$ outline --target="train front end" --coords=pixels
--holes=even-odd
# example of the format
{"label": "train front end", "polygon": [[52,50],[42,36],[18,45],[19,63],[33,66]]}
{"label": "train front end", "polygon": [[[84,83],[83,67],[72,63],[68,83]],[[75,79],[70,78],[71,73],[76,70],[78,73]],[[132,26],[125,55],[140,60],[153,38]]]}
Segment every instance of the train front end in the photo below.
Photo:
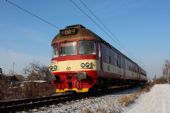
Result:
{"label": "train front end", "polygon": [[92,34],[87,31],[84,27],[80,25],[75,25],[77,26],[69,26],[62,30],[60,30],[60,33],[52,40],[53,54],[52,63],[49,68],[55,79],[53,80],[53,84],[54,84],[56,88],[56,92],[61,92],[74,91],[79,93],[84,92],[88,92],[90,88],[91,88],[96,84],[97,76],[97,70],[98,66],[97,57],[97,45],[95,39]]}

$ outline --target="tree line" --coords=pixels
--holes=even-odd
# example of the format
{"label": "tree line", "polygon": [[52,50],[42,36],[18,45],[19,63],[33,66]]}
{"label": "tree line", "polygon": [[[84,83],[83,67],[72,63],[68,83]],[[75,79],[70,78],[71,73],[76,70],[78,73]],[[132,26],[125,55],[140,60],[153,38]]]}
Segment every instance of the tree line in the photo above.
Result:
{"label": "tree line", "polygon": [[169,84],[170,82],[170,60],[165,60],[165,62],[163,66],[163,78],[165,78]]}

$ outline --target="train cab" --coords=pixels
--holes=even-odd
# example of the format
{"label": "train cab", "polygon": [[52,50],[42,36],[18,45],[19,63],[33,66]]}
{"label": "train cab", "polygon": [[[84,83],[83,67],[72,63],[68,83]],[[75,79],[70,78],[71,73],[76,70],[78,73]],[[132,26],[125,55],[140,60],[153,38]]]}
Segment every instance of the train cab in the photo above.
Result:
{"label": "train cab", "polygon": [[76,26],[69,26],[62,30],[60,30],[60,33],[56,36],[52,42],[53,53],[52,62],[50,69],[52,73],[55,77],[55,79],[53,82],[56,87],[56,92],[76,91],[77,92],[87,92],[96,82],[96,70],[98,65],[96,64],[98,63],[97,58],[97,41],[94,35],[83,27],[83,26],[78,25]]}

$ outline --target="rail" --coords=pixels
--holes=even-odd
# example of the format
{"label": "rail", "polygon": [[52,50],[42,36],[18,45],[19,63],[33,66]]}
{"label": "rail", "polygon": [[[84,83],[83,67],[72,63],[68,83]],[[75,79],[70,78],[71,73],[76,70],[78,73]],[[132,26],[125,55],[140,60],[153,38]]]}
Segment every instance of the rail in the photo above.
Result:
{"label": "rail", "polygon": [[[107,90],[102,90],[95,92],[86,93],[78,94],[70,94],[54,96],[44,97],[36,98],[24,99],[20,100],[16,100],[10,101],[0,102],[0,112],[5,113],[10,112],[25,111],[36,108],[40,107],[47,106],[54,104],[64,103],[68,101],[68,102],[73,100],[77,100],[89,97],[97,97],[102,96],[108,94],[118,93],[118,92],[122,91],[122,87],[118,87],[116,88],[115,88]],[[131,87],[125,87],[127,88],[123,88],[128,90],[129,88],[133,88]]]}

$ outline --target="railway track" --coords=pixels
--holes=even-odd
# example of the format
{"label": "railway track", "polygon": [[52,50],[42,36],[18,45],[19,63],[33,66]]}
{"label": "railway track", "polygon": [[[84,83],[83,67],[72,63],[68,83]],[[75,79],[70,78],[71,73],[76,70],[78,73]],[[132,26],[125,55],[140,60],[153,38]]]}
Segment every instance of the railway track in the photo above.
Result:
{"label": "railway track", "polygon": [[[18,100],[8,101],[4,102],[0,102],[0,113],[14,112],[21,111],[26,111],[32,109],[38,108],[39,107],[48,106],[54,104],[64,103],[68,101],[68,102],[70,101],[77,100],[90,97],[97,97],[102,96],[108,94],[114,93],[118,93],[118,92],[122,91],[122,88],[118,87],[118,88],[111,89],[103,91],[104,90],[101,90],[97,92],[90,93],[74,94],[70,94],[54,96],[47,97],[35,98],[26,99]],[[127,90],[133,87],[127,87],[125,88],[123,89],[125,90]]]}
{"label": "railway track", "polygon": [[[68,94],[66,95],[52,96],[48,97],[34,98],[27,99],[17,100],[2,102],[0,102],[0,111],[1,113],[12,112],[23,111],[27,111],[27,110],[36,108],[49,105],[54,104],[62,103],[68,101],[79,99],[80,99],[80,96],[72,94]],[[82,99],[85,95],[86,94],[82,94]]]}

